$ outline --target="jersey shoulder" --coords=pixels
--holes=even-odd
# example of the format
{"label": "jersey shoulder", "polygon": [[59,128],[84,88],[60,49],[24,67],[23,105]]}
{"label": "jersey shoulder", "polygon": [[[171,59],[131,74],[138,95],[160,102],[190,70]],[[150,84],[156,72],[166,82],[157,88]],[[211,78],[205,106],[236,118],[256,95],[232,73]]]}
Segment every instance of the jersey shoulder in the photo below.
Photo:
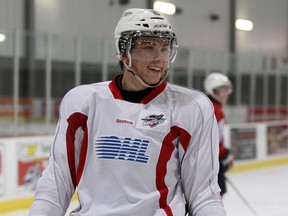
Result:
{"label": "jersey shoulder", "polygon": [[102,82],[89,84],[81,85],[75,87],[68,91],[64,97],[64,98],[67,97],[81,96],[85,98],[90,96],[91,94],[103,91],[105,89],[107,89],[107,87],[111,81],[105,81],[107,82]]}
{"label": "jersey shoulder", "polygon": [[105,94],[105,91],[109,90],[108,86],[110,82],[111,81],[105,81],[107,82],[102,82],[77,86],[68,91],[63,98],[61,102],[60,109],[60,113],[67,113],[67,115],[77,112],[81,112],[85,113],[86,108],[87,110],[88,102],[93,95],[98,94]]}
{"label": "jersey shoulder", "polygon": [[207,109],[213,111],[214,108],[213,107],[212,103],[206,95],[202,91],[191,88],[186,87],[178,85],[172,84],[168,84],[167,89],[167,90],[175,102],[176,103],[180,104],[180,106],[182,106],[186,104],[189,105],[194,105],[194,107],[197,106],[201,109]]}

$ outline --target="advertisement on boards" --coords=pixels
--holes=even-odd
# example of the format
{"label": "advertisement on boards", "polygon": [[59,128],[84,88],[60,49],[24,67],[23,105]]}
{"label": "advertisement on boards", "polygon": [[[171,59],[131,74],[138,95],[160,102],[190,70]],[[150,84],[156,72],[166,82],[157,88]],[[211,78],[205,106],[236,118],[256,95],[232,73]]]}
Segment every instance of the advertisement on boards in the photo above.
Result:
{"label": "advertisement on boards", "polygon": [[285,125],[281,125],[269,126],[267,127],[267,131],[268,155],[274,155],[278,154],[287,153],[288,151],[288,126],[287,124]]}
{"label": "advertisement on boards", "polygon": [[42,172],[47,166],[50,153],[51,142],[50,138],[46,140],[31,141],[23,142],[18,142],[17,145],[18,170],[18,190],[25,192],[33,191],[35,188]]}
{"label": "advertisement on boards", "polygon": [[231,147],[234,157],[235,160],[239,160],[254,159],[256,158],[256,128],[232,128],[231,131]]}

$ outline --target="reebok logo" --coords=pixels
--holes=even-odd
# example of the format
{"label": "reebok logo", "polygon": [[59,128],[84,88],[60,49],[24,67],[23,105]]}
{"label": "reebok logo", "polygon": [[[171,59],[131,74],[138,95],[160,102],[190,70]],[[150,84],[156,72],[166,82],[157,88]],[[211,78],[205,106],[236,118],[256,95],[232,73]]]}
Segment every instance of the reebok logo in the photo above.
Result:
{"label": "reebok logo", "polygon": [[123,124],[133,125],[133,121],[124,119],[116,119],[116,123]]}

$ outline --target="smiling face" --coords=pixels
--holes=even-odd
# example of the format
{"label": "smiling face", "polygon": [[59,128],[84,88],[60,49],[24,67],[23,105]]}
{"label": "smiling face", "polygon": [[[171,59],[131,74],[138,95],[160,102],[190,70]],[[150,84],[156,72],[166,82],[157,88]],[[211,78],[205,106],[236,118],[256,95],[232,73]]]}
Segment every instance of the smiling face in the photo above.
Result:
{"label": "smiling face", "polygon": [[[167,70],[169,65],[170,49],[170,40],[166,38],[148,37],[137,37],[134,41],[130,52],[131,58],[131,68],[133,68],[135,74],[141,78],[144,82],[150,85],[154,85],[159,83],[163,78]],[[124,75],[122,83],[123,87],[129,90],[141,90],[147,88],[141,84],[134,76],[131,80],[131,75],[135,76],[126,70],[124,70]],[[129,66],[129,59],[126,55],[122,55],[122,60]]]}

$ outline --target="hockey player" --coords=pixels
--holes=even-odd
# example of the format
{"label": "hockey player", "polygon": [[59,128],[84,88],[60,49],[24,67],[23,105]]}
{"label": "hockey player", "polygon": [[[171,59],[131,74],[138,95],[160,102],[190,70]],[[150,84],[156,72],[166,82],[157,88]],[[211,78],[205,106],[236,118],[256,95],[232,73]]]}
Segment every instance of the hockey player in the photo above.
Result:
{"label": "hockey player", "polygon": [[218,175],[218,183],[221,189],[221,197],[225,194],[227,190],[226,186],[225,173],[232,168],[233,164],[233,157],[230,151],[224,144],[223,135],[225,120],[225,116],[223,110],[223,104],[228,100],[230,95],[232,92],[232,86],[231,82],[227,76],[223,74],[219,73],[211,73],[205,78],[204,83],[204,88],[206,93],[212,102],[213,103],[215,115],[218,123],[219,133],[219,155],[220,167]]}
{"label": "hockey player", "polygon": [[118,56],[123,73],[117,76],[111,81],[79,86],[69,91],[62,100],[59,119],[52,148],[49,164],[39,181],[35,195],[35,200],[30,211],[30,216],[59,216],[65,214],[75,190],[77,190],[79,205],[69,216],[184,216],[186,202],[191,216],[222,216],[226,215],[220,195],[220,189],[217,183],[218,164],[218,133],[216,120],[213,111],[213,107],[207,97],[201,92],[170,84],[165,81],[170,64],[175,59],[177,50],[177,40],[171,26],[163,16],[156,11],[145,9],[128,9],[122,15],[115,29],[115,39]]}

